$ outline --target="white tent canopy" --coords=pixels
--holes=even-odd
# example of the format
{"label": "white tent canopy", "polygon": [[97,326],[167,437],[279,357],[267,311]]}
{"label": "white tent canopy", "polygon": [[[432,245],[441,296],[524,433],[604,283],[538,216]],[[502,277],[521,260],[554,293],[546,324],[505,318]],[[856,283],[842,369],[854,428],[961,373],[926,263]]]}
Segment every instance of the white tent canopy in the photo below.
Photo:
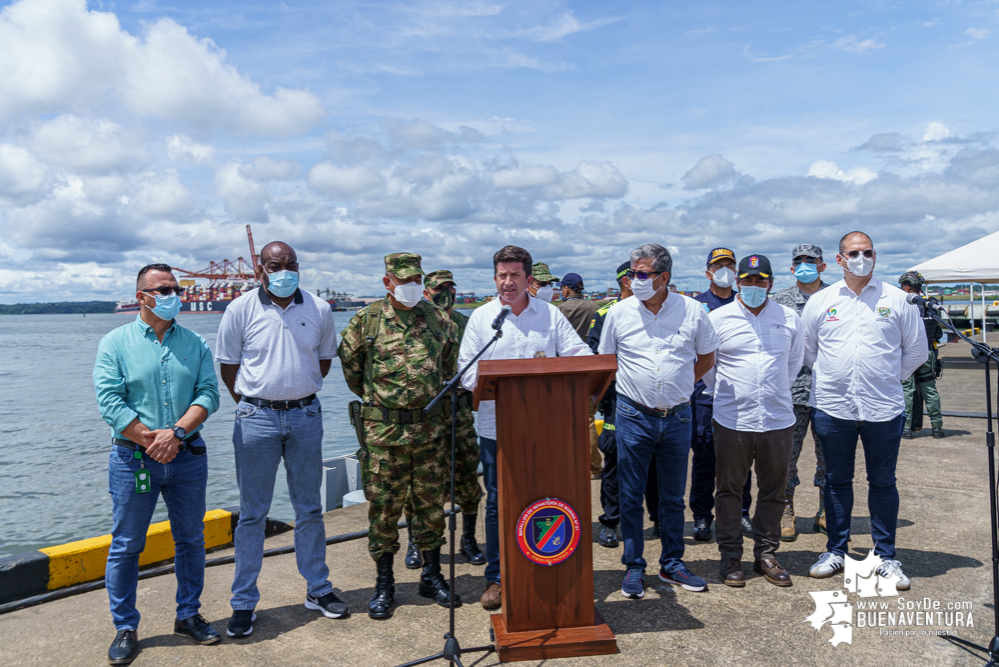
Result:
{"label": "white tent canopy", "polygon": [[922,263],[910,269],[921,273],[928,283],[999,283],[999,232],[996,232]]}

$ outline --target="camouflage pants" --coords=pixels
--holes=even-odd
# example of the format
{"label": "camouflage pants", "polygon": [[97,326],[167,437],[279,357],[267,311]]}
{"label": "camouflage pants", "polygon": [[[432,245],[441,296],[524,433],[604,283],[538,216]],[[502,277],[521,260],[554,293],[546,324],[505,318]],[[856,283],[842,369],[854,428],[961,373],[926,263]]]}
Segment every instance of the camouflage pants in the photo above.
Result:
{"label": "camouflage pants", "polygon": [[376,562],[385,553],[397,553],[400,547],[398,525],[408,494],[413,504],[411,529],[414,542],[421,551],[432,551],[444,545],[444,502],[448,467],[440,443],[440,437],[422,445],[380,447],[368,443],[358,452],[365,494],[369,504],[369,552]]}
{"label": "camouflage pants", "polygon": [[[930,419],[932,428],[942,428],[943,420],[941,409],[941,400],[933,375],[933,370],[937,352],[931,350],[927,361],[908,378],[902,382],[906,406],[906,413],[905,429],[911,427],[915,389],[918,382]],[[930,379],[921,381],[917,379],[917,375]],[[922,404],[914,408],[922,410]]]}
{"label": "camouflage pants", "polygon": [[[478,478],[479,447],[474,425],[471,408],[462,408],[458,413],[456,438],[455,503],[462,508],[463,512],[471,514],[476,513],[483,494]],[[449,472],[451,442],[449,432],[440,445],[445,461],[445,471]],[[407,521],[414,515],[413,499],[408,496],[405,505],[405,514]],[[450,477],[446,475],[443,481],[444,489],[444,503],[450,500]]]}
{"label": "camouflage pants", "polygon": [[790,500],[793,496],[795,487],[800,483],[797,464],[810,423],[812,423],[812,434],[815,445],[816,467],[814,479],[814,486],[822,488],[825,484],[826,478],[825,464],[822,450],[811,419],[811,406],[793,405],[796,421],[793,434],[792,452],[789,467],[788,480],[785,491],[785,496]]}

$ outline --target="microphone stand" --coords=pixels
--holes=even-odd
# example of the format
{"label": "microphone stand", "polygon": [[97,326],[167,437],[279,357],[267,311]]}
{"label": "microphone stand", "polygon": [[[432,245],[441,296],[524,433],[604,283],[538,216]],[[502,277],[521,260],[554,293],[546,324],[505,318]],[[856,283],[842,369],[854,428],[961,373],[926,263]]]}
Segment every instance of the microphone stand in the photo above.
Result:
{"label": "microphone stand", "polygon": [[433,655],[405,663],[398,667],[411,667],[439,659],[445,660],[452,665],[464,667],[460,659],[462,654],[480,652],[490,653],[496,650],[493,644],[486,646],[462,649],[455,635],[455,610],[454,599],[455,595],[456,525],[456,514],[453,510],[455,505],[456,465],[456,444],[458,389],[461,378],[474,363],[495,343],[502,337],[502,318],[493,337],[473,359],[450,380],[446,384],[442,390],[424,409],[424,414],[428,415],[434,406],[449,393],[451,398],[451,459],[450,482],[450,502],[452,511],[448,518],[450,555],[449,576],[450,595],[449,600],[449,631],[444,635],[445,643],[443,651]]}
{"label": "microphone stand", "polygon": [[[994,634],[987,648],[953,635],[944,635],[948,641],[978,650],[989,655],[985,667],[996,667],[999,663],[999,531],[999,499],[997,499],[997,486],[995,456],[995,435],[993,431],[993,418],[991,394],[991,376],[990,361],[995,361],[999,367],[999,350],[990,347],[986,344],[977,342],[957,330],[949,319],[945,320],[939,316],[939,305],[933,300],[928,300],[923,303],[930,311],[934,320],[971,345],[973,358],[985,366],[986,377],[985,381],[987,422],[986,443],[988,458],[990,497],[993,603],[994,623]],[[983,333],[985,328],[985,323],[983,319]]]}

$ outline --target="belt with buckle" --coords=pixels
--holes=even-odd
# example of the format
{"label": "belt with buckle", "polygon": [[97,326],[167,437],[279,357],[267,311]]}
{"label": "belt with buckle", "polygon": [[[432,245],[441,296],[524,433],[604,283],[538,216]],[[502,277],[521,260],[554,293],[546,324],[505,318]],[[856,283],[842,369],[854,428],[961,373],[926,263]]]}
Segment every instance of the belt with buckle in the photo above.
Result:
{"label": "belt with buckle", "polygon": [[244,396],[240,400],[259,407],[268,408],[274,410],[284,410],[300,408],[310,405],[316,398],[316,393],[304,398],[293,400],[270,400]]}
{"label": "belt with buckle", "polygon": [[663,418],[671,416],[677,412],[677,411],[689,406],[689,400],[664,410],[652,408],[645,406],[634,401],[630,401],[633,407],[643,414]]}
{"label": "belt with buckle", "polygon": [[[202,438],[200,431],[187,437],[181,444],[177,451],[188,449],[193,452],[204,453],[205,447],[192,447],[192,444]],[[113,438],[113,445],[121,447],[133,451],[137,448],[142,452],[146,452],[146,447],[127,439]]]}
{"label": "belt with buckle", "polygon": [[429,416],[425,415],[423,409],[388,409],[375,406],[362,406],[361,415],[364,420],[377,422],[397,424],[411,424],[420,423],[432,418],[439,417],[442,413],[442,405],[440,401],[431,411]]}

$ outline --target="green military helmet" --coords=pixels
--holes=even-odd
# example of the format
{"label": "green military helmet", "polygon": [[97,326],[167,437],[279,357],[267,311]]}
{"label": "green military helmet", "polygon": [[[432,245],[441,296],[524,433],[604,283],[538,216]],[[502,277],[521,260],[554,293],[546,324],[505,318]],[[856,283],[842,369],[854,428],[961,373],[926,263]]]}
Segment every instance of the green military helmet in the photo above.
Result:
{"label": "green military helmet", "polygon": [[455,285],[455,280],[451,271],[447,270],[437,270],[425,275],[424,286],[428,289],[432,290],[437,289],[445,283],[450,282]]}
{"label": "green military helmet", "polygon": [[922,274],[916,271],[911,270],[904,273],[899,277],[898,282],[901,285],[907,284],[914,287],[918,288],[926,283],[926,281]]}
{"label": "green military helmet", "polygon": [[539,262],[532,265],[532,276],[536,282],[545,283],[559,280],[551,274],[547,263]]}
{"label": "green military helmet", "polygon": [[402,252],[386,255],[384,259],[386,272],[393,274],[397,278],[401,280],[405,280],[417,275],[425,275],[421,267],[421,257],[419,254]]}

